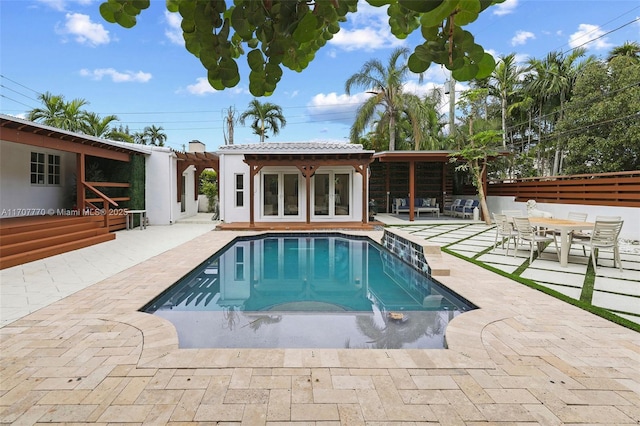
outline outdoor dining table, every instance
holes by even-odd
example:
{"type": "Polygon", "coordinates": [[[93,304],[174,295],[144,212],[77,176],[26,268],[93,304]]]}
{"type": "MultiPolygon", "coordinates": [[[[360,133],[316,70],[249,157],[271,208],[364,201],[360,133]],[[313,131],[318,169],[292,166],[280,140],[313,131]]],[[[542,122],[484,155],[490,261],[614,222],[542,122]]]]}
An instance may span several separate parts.
{"type": "Polygon", "coordinates": [[[534,226],[550,229],[560,232],[560,266],[565,267],[568,265],[568,258],[571,244],[570,233],[576,230],[588,230],[594,228],[595,224],[591,222],[576,221],[564,219],[560,219],[537,217],[529,217],[530,223],[534,226]]]}

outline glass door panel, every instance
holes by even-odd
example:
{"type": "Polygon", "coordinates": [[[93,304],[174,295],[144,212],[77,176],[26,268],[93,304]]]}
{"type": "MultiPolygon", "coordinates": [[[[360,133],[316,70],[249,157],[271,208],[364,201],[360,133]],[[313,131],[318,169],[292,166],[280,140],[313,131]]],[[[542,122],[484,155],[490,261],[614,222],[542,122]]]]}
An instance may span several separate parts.
{"type": "Polygon", "coordinates": [[[284,174],[283,177],[284,207],[284,216],[298,216],[299,212],[298,185],[298,174],[284,174]]]}
{"type": "Polygon", "coordinates": [[[329,215],[329,206],[330,182],[328,174],[317,174],[317,172],[314,176],[314,211],[315,215],[320,216],[325,216],[329,215]]]}
{"type": "Polygon", "coordinates": [[[263,216],[278,216],[278,174],[265,174],[263,181],[263,216]]]}
{"type": "Polygon", "coordinates": [[[335,197],[334,196],[335,206],[335,215],[341,216],[350,214],[350,191],[349,174],[341,174],[335,173],[334,185],[335,197]]]}

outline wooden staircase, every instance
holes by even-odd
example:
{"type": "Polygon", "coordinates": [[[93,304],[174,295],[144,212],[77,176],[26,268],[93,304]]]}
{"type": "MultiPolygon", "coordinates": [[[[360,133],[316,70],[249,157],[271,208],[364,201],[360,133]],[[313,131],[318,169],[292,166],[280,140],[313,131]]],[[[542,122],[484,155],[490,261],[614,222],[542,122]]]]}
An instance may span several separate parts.
{"type": "Polygon", "coordinates": [[[117,238],[111,231],[125,228],[125,216],[109,216],[109,229],[105,229],[104,216],[40,216],[33,217],[8,218],[0,220],[0,269],[3,269],[107,241],[117,238]]]}

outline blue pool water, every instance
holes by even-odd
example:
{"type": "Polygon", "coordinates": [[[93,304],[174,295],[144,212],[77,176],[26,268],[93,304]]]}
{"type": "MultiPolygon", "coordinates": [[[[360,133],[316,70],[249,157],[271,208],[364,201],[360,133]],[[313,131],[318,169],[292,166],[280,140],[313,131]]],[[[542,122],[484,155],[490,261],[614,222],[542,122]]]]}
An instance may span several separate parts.
{"type": "Polygon", "coordinates": [[[476,307],[435,281],[425,276],[368,238],[346,236],[339,234],[269,234],[256,237],[238,238],[199,266],[142,309],[164,318],[175,324],[181,348],[445,348],[444,332],[449,321],[459,314],[476,307]]]}

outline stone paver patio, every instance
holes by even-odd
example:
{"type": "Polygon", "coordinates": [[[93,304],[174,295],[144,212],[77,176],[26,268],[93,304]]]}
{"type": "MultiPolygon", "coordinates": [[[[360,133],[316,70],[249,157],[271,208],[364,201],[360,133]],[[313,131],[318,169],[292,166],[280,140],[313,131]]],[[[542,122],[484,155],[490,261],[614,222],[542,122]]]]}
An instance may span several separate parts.
{"type": "MultiPolygon", "coordinates": [[[[456,317],[446,330],[449,349],[435,350],[271,349],[179,349],[174,326],[158,317],[137,312],[139,308],[221,247],[239,233],[209,231],[176,248],[164,252],[8,324],[0,329],[0,422],[18,424],[58,423],[99,424],[167,424],[326,425],[509,424],[638,424],[640,420],[640,334],[610,322],[446,253],[442,257],[452,274],[437,279],[481,308],[456,317]]],[[[465,239],[464,252],[473,252],[477,244],[465,239]]],[[[477,227],[479,240],[487,240],[481,226],[477,227]]],[[[372,238],[379,239],[382,232],[373,232],[372,238]]]]}

